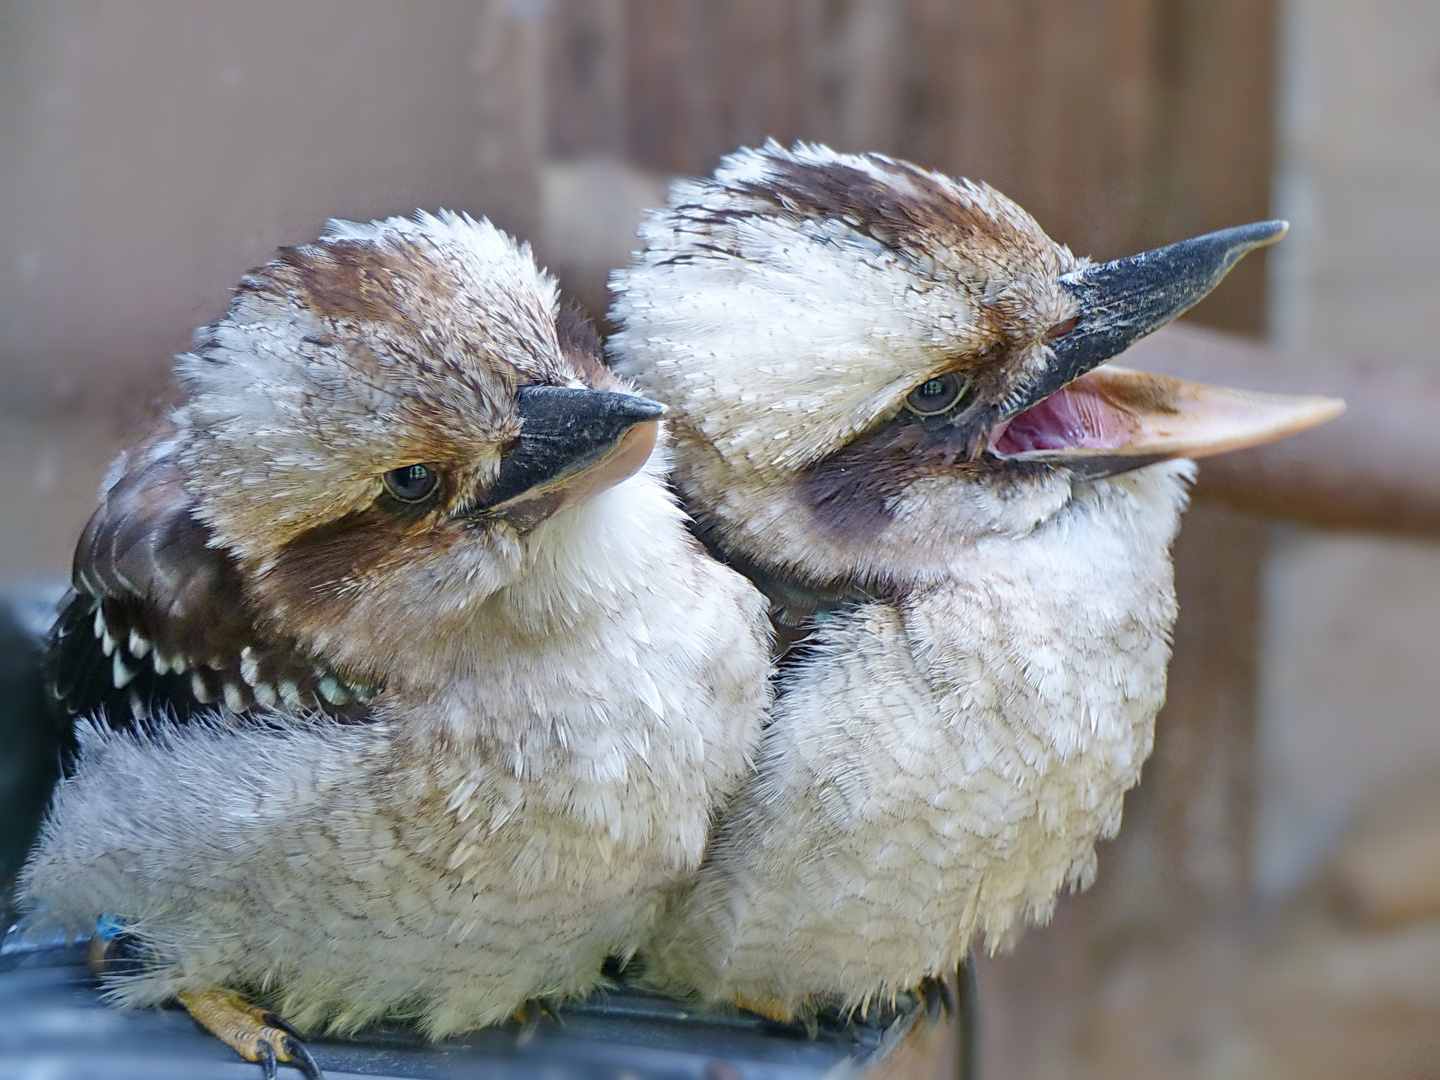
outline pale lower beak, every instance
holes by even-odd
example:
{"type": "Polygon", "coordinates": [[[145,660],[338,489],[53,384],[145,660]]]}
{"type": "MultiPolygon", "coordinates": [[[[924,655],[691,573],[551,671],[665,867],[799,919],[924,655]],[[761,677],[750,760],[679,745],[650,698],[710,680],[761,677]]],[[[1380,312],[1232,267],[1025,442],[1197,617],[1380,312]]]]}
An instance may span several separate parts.
{"type": "Polygon", "coordinates": [[[1046,399],[991,431],[988,451],[1003,460],[1042,462],[1064,466],[1092,477],[1116,474],[1156,461],[1183,457],[1198,458],[1261,445],[1315,427],[1339,415],[1346,408],[1342,400],[1324,397],[1280,395],[1218,387],[1106,364],[1077,378],[1046,399]]]}

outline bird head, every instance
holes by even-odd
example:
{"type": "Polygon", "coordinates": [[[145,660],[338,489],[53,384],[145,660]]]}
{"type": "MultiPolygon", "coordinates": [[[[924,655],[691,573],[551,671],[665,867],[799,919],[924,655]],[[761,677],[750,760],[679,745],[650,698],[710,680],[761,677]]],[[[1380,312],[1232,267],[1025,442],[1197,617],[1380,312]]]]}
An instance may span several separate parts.
{"type": "Polygon", "coordinates": [[[444,213],[358,225],[338,222],[314,245],[291,249],[242,280],[226,318],[198,333],[194,350],[176,368],[187,396],[175,415],[178,435],[150,452],[177,461],[193,519],[208,529],[208,546],[233,558],[265,638],[287,640],[361,682],[386,683],[437,639],[461,633],[480,605],[534,566],[537,551],[571,526],[571,509],[642,469],[656,443],[661,406],[630,394],[598,359],[598,341],[584,320],[559,308],[554,281],[536,268],[529,252],[486,222],[444,213]]]}
{"type": "Polygon", "coordinates": [[[1023,536],[1063,511],[1083,488],[1143,465],[1253,445],[1320,422],[1338,411],[1338,402],[1239,393],[1100,365],[1201,299],[1246,251],[1277,240],[1286,226],[1274,221],[1229,230],[1097,266],[1050,239],[1026,211],[987,185],[952,178],[879,155],[845,155],[803,144],[788,152],[773,142],[726,157],[712,179],[676,183],[667,207],[642,226],[646,247],[635,266],[616,275],[614,366],[672,409],[678,486],[712,546],[764,572],[816,583],[867,583],[940,564],[954,545],[990,535],[1023,536]]]}

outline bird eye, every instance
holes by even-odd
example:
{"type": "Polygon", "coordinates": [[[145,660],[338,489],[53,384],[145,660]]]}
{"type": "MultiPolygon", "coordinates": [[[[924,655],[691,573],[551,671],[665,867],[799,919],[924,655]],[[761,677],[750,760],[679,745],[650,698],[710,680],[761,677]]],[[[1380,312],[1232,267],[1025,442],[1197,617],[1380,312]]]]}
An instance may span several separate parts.
{"type": "Polygon", "coordinates": [[[910,391],[906,398],[906,407],[918,415],[923,416],[937,415],[950,410],[960,397],[965,385],[963,380],[954,373],[947,373],[930,379],[910,391]]]}
{"type": "Polygon", "coordinates": [[[425,464],[413,464],[388,471],[383,476],[383,482],[387,491],[398,500],[409,503],[421,502],[433,492],[438,482],[438,474],[432,466],[425,464]]]}

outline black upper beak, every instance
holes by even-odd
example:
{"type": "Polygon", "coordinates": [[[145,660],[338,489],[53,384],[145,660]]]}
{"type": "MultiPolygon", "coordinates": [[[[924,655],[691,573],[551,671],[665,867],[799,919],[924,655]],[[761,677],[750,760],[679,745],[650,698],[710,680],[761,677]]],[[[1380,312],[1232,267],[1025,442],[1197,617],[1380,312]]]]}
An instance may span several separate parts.
{"type": "Polygon", "coordinates": [[[1100,364],[1120,354],[1140,338],[1169,323],[1209,294],[1242,256],[1252,250],[1277,242],[1289,228],[1285,221],[1267,221],[1225,229],[1065,275],[1059,281],[1079,302],[1077,325],[1052,341],[1054,360],[1040,380],[1008,403],[1001,420],[1018,414],[1100,364]]]}
{"type": "Polygon", "coordinates": [[[518,390],[518,412],[523,424],[516,442],[502,459],[497,479],[486,501],[485,512],[494,511],[528,493],[562,484],[604,458],[630,429],[644,422],[656,420],[664,412],[664,405],[638,396],[614,392],[547,386],[531,386],[518,390]]]}

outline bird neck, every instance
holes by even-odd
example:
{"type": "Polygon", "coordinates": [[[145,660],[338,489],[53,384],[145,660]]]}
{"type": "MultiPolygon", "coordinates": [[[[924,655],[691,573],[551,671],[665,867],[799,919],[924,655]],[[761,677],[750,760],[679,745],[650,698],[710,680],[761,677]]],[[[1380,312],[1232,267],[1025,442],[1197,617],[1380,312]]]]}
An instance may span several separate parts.
{"type": "Polygon", "coordinates": [[[779,490],[764,503],[746,498],[743,490],[708,496],[721,490],[709,475],[680,474],[680,485],[690,502],[707,507],[697,518],[697,531],[713,555],[740,571],[768,596],[781,623],[798,624],[816,612],[873,600],[890,600],[958,578],[984,578],[987,560],[1005,560],[1028,552],[1061,565],[1073,558],[1079,573],[1099,548],[1122,547],[1137,567],[1155,554],[1166,558],[1194,465],[1184,461],[1166,463],[1095,483],[1045,485],[1001,500],[1014,521],[974,512],[985,496],[972,486],[950,483],[915,499],[922,512],[906,514],[877,533],[823,528],[814,521],[813,508],[779,490]]]}
{"type": "MultiPolygon", "coordinates": [[[[1170,550],[1186,500],[1186,482],[1194,474],[1191,462],[1173,462],[1085,486],[1064,512],[1023,540],[987,540],[957,555],[947,576],[915,587],[894,602],[909,658],[956,725],[981,723],[997,754],[1013,753],[1058,767],[1086,754],[1102,770],[1115,798],[1132,784],[1148,751],[1154,717],[1162,702],[1176,607],[1170,550]]],[[[1061,795],[1071,797],[1070,779],[1055,774],[1061,795]]]]}
{"type": "Polygon", "coordinates": [[[520,632],[548,638],[587,629],[594,617],[630,611],[686,558],[689,543],[682,513],[659,479],[645,471],[546,521],[529,536],[520,574],[487,605],[487,614],[520,632]]]}
{"type": "MultiPolygon", "coordinates": [[[[507,583],[484,601],[439,624],[416,653],[417,663],[398,672],[387,683],[396,694],[414,702],[451,700],[472,705],[496,685],[516,681],[518,666],[562,670],[579,655],[593,653],[599,640],[622,652],[648,639],[647,623],[654,620],[645,601],[681,590],[688,560],[695,554],[680,511],[658,479],[643,472],[577,506],[568,507],[537,527],[523,539],[517,566],[507,583]]],[[[547,684],[541,679],[534,684],[543,695],[547,684]]]]}

